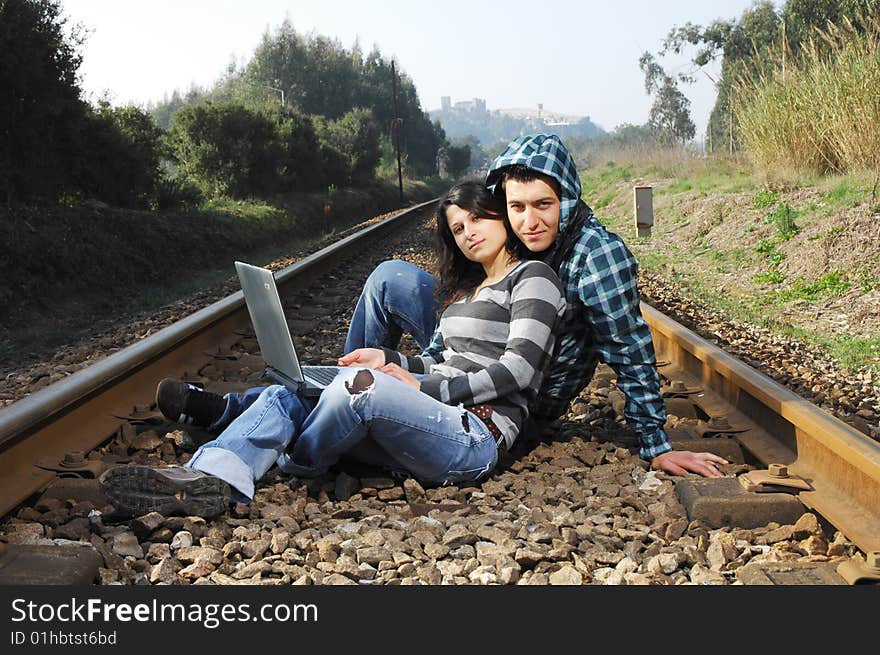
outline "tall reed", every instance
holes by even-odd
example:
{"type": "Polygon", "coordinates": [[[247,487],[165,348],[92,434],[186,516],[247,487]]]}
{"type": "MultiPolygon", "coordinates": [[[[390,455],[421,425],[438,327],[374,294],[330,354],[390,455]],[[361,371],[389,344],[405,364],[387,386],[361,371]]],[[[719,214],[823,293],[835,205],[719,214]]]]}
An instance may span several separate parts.
{"type": "Polygon", "coordinates": [[[740,129],[740,141],[758,166],[766,169],[781,168],[823,173],[871,169],[880,169],[880,15],[860,19],[862,29],[858,30],[848,20],[840,25],[829,24],[826,30],[817,30],[794,58],[789,51],[784,58],[780,49],[778,58],[764,62],[757,72],[742,75],[735,81],[733,110],[740,129]]]}

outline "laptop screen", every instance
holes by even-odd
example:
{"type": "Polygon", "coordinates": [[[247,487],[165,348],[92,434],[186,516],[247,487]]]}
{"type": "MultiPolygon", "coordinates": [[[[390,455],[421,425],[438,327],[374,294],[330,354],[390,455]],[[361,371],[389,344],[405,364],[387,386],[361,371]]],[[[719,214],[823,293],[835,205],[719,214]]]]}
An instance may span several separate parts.
{"type": "Polygon", "coordinates": [[[263,268],[236,261],[235,265],[240,281],[243,293],[265,364],[297,382],[303,382],[303,377],[272,272],[263,268]]]}

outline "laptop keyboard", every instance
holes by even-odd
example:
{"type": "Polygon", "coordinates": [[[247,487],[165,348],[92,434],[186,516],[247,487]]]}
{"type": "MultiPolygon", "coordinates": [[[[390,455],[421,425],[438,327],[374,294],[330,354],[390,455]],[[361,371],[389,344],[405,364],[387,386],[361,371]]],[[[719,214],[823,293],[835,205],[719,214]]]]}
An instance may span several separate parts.
{"type": "Polygon", "coordinates": [[[307,366],[303,368],[303,374],[308,380],[319,384],[325,386],[329,385],[340,371],[340,367],[334,366],[307,366]]]}

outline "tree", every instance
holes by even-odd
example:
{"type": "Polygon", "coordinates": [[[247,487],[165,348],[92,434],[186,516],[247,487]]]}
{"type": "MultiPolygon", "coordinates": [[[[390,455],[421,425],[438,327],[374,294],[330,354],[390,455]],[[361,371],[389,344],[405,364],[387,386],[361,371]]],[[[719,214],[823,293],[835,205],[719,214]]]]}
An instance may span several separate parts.
{"type": "Polygon", "coordinates": [[[83,38],[79,29],[75,29],[67,36],[64,32],[65,20],[57,0],[0,0],[0,140],[0,190],[8,204],[16,200],[55,199],[68,188],[78,160],[79,146],[75,137],[87,114],[87,106],[80,98],[81,94],[76,77],[82,58],[77,49],[82,45],[83,38]]]}
{"type": "Polygon", "coordinates": [[[859,30],[863,18],[880,11],[880,0],[788,0],[779,13],[770,0],[759,0],[736,20],[715,20],[705,28],[691,23],[671,28],[659,54],[679,53],[687,46],[697,48],[692,58],[693,69],[679,76],[682,81],[693,82],[697,73],[718,57],[722,58],[721,76],[715,82],[718,95],[710,116],[708,128],[710,141],[718,148],[737,148],[737,124],[730,111],[731,91],[735,80],[740,76],[754,74],[763,66],[779,60],[783,56],[794,56],[817,28],[826,28],[829,22],[837,24],[848,20],[859,30]]]}
{"type": "Polygon", "coordinates": [[[446,177],[456,179],[464,175],[469,166],[471,158],[471,151],[470,146],[465,144],[459,146],[449,145],[441,149],[441,165],[446,177]]]}
{"type": "Polygon", "coordinates": [[[89,146],[83,149],[83,166],[78,167],[76,173],[76,194],[98,199],[119,206],[127,207],[150,208],[156,203],[160,174],[160,165],[164,155],[164,134],[149,114],[134,106],[113,108],[103,99],[95,110],[90,110],[82,129],[82,140],[89,146]]]}
{"type": "Polygon", "coordinates": [[[694,137],[695,127],[690,117],[690,101],[680,92],[674,79],[665,72],[656,62],[650,53],[644,52],[639,61],[639,65],[645,76],[645,88],[647,93],[655,95],[655,99],[650,111],[648,123],[658,144],[664,146],[683,145],[694,137]]]}

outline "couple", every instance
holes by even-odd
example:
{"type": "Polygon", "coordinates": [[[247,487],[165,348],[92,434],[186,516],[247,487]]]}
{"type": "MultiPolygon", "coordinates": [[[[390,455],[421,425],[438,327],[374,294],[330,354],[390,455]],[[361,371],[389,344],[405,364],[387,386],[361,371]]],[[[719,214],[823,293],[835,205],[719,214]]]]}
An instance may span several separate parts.
{"type": "Polygon", "coordinates": [[[676,475],[690,471],[714,478],[721,475],[716,466],[726,461],[713,454],[673,451],[663,430],[665,419],[651,336],[639,310],[636,261],[619,237],[606,231],[580,199],[580,182],[571,156],[556,135],[533,135],[514,140],[494,162],[484,185],[470,181],[454,186],[438,206],[435,229],[439,280],[405,262],[385,262],[371,274],[355,310],[340,365],[348,367],[323,393],[315,406],[280,385],[220,397],[172,380],[162,382],[156,394],[160,410],[171,419],[187,418],[220,432],[217,439],[202,446],[184,468],[118,467],[103,474],[100,487],[117,510],[135,514],[153,511],[213,516],[226,510],[230,499],[249,503],[257,480],[276,462],[283,471],[302,477],[319,475],[345,455],[363,462],[405,472],[428,484],[480,483],[497,463],[497,447],[510,448],[530,413],[539,424],[557,419],[591,378],[599,358],[614,368],[627,401],[624,415],[641,440],[640,454],[656,468],[676,475]],[[424,348],[420,356],[405,356],[391,350],[408,330],[424,348]],[[443,310],[435,329],[437,306],[443,310]]]}

